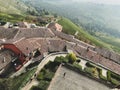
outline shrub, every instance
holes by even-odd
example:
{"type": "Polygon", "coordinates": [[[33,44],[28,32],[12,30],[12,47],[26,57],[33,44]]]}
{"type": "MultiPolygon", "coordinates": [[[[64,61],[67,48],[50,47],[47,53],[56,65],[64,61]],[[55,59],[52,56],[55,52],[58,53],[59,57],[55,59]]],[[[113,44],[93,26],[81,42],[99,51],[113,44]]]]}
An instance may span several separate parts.
{"type": "Polygon", "coordinates": [[[58,67],[59,64],[55,62],[51,62],[51,61],[43,67],[46,69],[49,69],[50,71],[55,72],[57,68],[55,67],[58,67]]]}
{"type": "Polygon", "coordinates": [[[84,70],[86,73],[92,76],[93,76],[92,71],[93,73],[92,68],[88,68],[87,66],[84,70]]]}
{"type": "Polygon", "coordinates": [[[73,64],[77,59],[76,55],[73,53],[71,53],[66,56],[68,58],[69,62],[69,63],[73,64]]]}
{"type": "Polygon", "coordinates": [[[32,63],[27,66],[26,68],[27,70],[35,67],[39,64],[38,60],[37,62],[32,63]]]}
{"type": "Polygon", "coordinates": [[[85,70],[85,72],[94,77],[98,78],[99,74],[97,68],[86,67],[84,70],[85,70]]]}
{"type": "Polygon", "coordinates": [[[44,79],[44,73],[42,72],[40,72],[37,77],[38,82],[39,81],[43,79],[44,79]]]}
{"type": "Polygon", "coordinates": [[[43,80],[47,81],[51,81],[52,77],[54,76],[54,72],[52,70],[53,66],[55,69],[56,66],[52,63],[54,62],[50,62],[46,67],[45,69],[44,67],[38,75],[37,78],[38,81],[43,80]],[[51,69],[51,65],[53,65],[52,67],[51,69]],[[50,68],[49,69],[49,67],[50,67],[50,68]]]}
{"type": "Polygon", "coordinates": [[[111,81],[111,71],[108,71],[107,74],[107,80],[110,81],[111,81]]]}
{"type": "Polygon", "coordinates": [[[114,85],[119,85],[120,83],[118,80],[111,78],[111,83],[114,85]]]}
{"type": "Polygon", "coordinates": [[[94,65],[89,62],[87,62],[86,65],[88,67],[96,67],[94,65]]]}
{"type": "Polygon", "coordinates": [[[55,62],[62,63],[68,63],[69,60],[67,60],[69,59],[62,56],[59,57],[56,57],[55,60],[55,62]]]}
{"type": "Polygon", "coordinates": [[[82,66],[76,63],[74,63],[73,66],[81,71],[82,71],[82,66]]]}
{"type": "Polygon", "coordinates": [[[5,25],[7,23],[4,21],[0,21],[1,25],[5,25]]]}
{"type": "Polygon", "coordinates": [[[29,90],[40,90],[39,86],[31,86],[33,87],[29,90]]]}
{"type": "Polygon", "coordinates": [[[47,90],[48,87],[50,82],[42,80],[39,82],[39,87],[40,89],[38,90],[47,90]]]}
{"type": "Polygon", "coordinates": [[[50,70],[46,70],[46,72],[44,76],[44,79],[47,81],[51,81],[54,75],[54,73],[49,71],[50,70]]]}
{"type": "Polygon", "coordinates": [[[115,79],[120,81],[120,75],[116,74],[112,72],[111,75],[111,77],[115,79]]]}
{"type": "Polygon", "coordinates": [[[76,62],[79,63],[82,61],[79,59],[77,59],[76,62]]]}

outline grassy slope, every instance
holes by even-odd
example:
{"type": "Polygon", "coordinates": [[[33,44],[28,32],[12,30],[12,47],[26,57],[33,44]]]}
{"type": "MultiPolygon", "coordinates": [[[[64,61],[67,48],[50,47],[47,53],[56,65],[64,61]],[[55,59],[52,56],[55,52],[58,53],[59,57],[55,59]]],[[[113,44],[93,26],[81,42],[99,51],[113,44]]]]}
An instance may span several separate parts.
{"type": "Polygon", "coordinates": [[[18,0],[0,0],[0,12],[2,12],[10,14],[14,13],[15,14],[21,14],[25,13],[28,7],[23,3],[18,0]]]}
{"type": "MultiPolygon", "coordinates": [[[[14,22],[19,21],[23,21],[28,14],[29,16],[30,14],[27,12],[30,11],[35,11],[36,14],[38,12],[35,10],[36,9],[32,7],[25,4],[23,4],[25,3],[19,0],[0,0],[0,22],[1,20],[4,21],[14,22]]],[[[30,20],[31,18],[31,16],[30,16],[30,20]]]]}
{"type": "Polygon", "coordinates": [[[12,22],[23,21],[24,19],[26,17],[22,15],[12,14],[0,13],[0,21],[7,21],[12,22]]]}
{"type": "Polygon", "coordinates": [[[27,6],[21,2],[20,2],[17,0],[0,0],[0,22],[1,20],[4,21],[10,21],[11,22],[22,21],[25,16],[25,13],[27,9],[27,6]]]}
{"type": "Polygon", "coordinates": [[[97,46],[101,47],[105,47],[111,49],[111,45],[105,43],[97,39],[86,32],[81,28],[76,25],[69,20],[65,18],[63,18],[59,20],[58,23],[63,26],[63,32],[65,32],[65,33],[74,35],[77,30],[79,32],[77,36],[77,38],[83,40],[81,41],[86,41],[91,43],[97,46]]]}
{"type": "Polygon", "coordinates": [[[120,45],[120,39],[118,38],[107,35],[101,34],[103,35],[98,35],[97,38],[98,38],[104,42],[109,44],[112,45],[112,49],[115,51],[120,53],[120,47],[119,49],[120,45]]]}

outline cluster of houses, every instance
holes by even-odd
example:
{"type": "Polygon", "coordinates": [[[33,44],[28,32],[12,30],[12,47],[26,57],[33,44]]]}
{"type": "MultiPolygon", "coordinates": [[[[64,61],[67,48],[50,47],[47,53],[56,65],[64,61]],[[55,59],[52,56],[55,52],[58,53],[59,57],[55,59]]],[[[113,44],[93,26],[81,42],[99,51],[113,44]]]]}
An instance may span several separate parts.
{"type": "Polygon", "coordinates": [[[1,34],[0,39],[1,37],[0,44],[1,44],[0,49],[1,49],[0,56],[1,61],[0,62],[0,70],[3,72],[10,62],[12,63],[15,69],[15,70],[19,70],[27,61],[32,60],[38,61],[40,60],[50,53],[55,52],[68,52],[71,50],[79,57],[83,58],[92,62],[96,64],[101,65],[110,70],[118,74],[120,74],[120,69],[119,71],[120,65],[120,55],[115,53],[115,52],[107,50],[103,48],[99,48],[88,44],[74,38],[74,36],[69,35],[62,32],[62,26],[56,23],[52,23],[48,25],[48,27],[27,28],[24,27],[20,28],[14,28],[4,29],[0,27],[0,35],[1,34]],[[7,55],[4,54],[6,53],[7,55]],[[9,36],[8,34],[9,32],[9,36]],[[4,63],[4,67],[3,65],[4,63]],[[2,35],[1,33],[2,32],[2,35]]]}
{"type": "Polygon", "coordinates": [[[0,26],[6,28],[36,28],[40,26],[37,26],[37,25],[33,23],[21,22],[14,23],[8,22],[4,22],[4,24],[1,24],[0,22],[0,26]]]}

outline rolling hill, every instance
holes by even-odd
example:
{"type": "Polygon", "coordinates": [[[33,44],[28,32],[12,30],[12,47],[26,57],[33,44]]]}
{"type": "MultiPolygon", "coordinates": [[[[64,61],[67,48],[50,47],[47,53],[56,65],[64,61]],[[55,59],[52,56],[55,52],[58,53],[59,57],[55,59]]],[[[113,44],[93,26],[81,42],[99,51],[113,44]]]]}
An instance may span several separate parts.
{"type": "Polygon", "coordinates": [[[23,3],[18,0],[0,0],[0,12],[1,12],[9,14],[22,14],[26,13],[28,7],[23,3]]]}
{"type": "MultiPolygon", "coordinates": [[[[38,9],[44,9],[48,10],[53,13],[57,13],[58,15],[63,16],[68,18],[78,26],[81,27],[93,37],[102,42],[104,42],[103,46],[106,42],[106,44],[111,46],[109,47],[118,52],[120,52],[120,22],[120,6],[116,5],[107,5],[94,3],[90,3],[90,2],[85,3],[79,2],[83,0],[70,0],[72,1],[70,2],[67,0],[59,0],[61,1],[55,0],[33,0],[35,1],[29,0],[25,0],[25,2],[30,4],[32,6],[38,9]],[[75,2],[77,1],[77,3],[75,2]]],[[[94,42],[94,38],[92,41],[94,42]]],[[[81,37],[84,38],[85,36],[81,37]]],[[[72,32],[74,32],[73,30],[72,32]]]]}
{"type": "Polygon", "coordinates": [[[19,0],[0,0],[0,21],[9,21],[13,22],[20,21],[24,20],[24,19],[27,15],[31,15],[33,12],[33,14],[37,14],[38,13],[34,7],[27,5],[23,2],[19,0]]]}

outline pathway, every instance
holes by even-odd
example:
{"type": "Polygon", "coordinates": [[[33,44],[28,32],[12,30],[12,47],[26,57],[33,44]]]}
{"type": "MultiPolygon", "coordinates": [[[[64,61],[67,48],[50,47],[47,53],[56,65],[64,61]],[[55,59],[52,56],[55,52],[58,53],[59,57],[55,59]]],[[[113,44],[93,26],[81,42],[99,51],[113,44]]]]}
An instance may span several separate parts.
{"type": "Polygon", "coordinates": [[[26,68],[31,62],[32,64],[32,60],[29,61],[20,68],[20,70],[19,70],[10,76],[12,78],[16,76],[18,76],[22,73],[26,71],[25,67],[26,68]]]}
{"type": "MultiPolygon", "coordinates": [[[[53,53],[55,54],[51,54],[45,57],[38,66],[38,67],[35,73],[38,74],[40,71],[44,66],[45,65],[50,61],[54,61],[54,59],[58,56],[59,57],[60,56],[64,56],[64,57],[68,54],[66,53],[53,53]]],[[[35,78],[30,82],[29,82],[25,85],[26,86],[21,89],[23,90],[31,90],[29,89],[33,86],[38,85],[38,83],[36,79],[35,78]]],[[[33,75],[33,77],[34,77],[34,76],[33,75]]]]}

